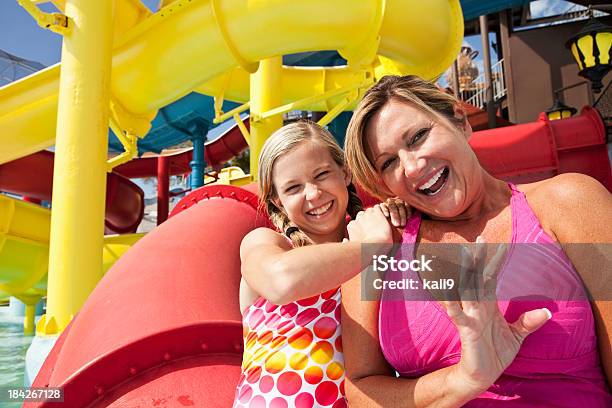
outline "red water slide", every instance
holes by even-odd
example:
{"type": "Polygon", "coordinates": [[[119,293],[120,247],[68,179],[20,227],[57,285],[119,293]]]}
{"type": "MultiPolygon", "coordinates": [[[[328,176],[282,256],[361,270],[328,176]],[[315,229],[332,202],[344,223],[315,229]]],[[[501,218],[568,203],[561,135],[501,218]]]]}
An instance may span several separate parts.
{"type": "MultiPolygon", "coordinates": [[[[244,188],[210,185],[192,192],[178,203],[169,220],[144,237],[120,259],[102,279],[72,322],[60,336],[32,386],[60,386],[64,388],[64,404],[26,403],[24,407],[132,407],[143,406],[184,407],[231,407],[240,372],[242,345],[242,332],[238,298],[240,275],[239,246],[244,234],[268,222],[257,211],[257,198],[253,184],[244,188]]],[[[607,156],[603,123],[595,111],[586,108],[579,117],[553,122],[540,120],[535,123],[476,133],[470,141],[482,164],[494,174],[515,181],[533,181],[567,171],[584,171],[611,188],[610,163],[607,156]]]]}
{"type": "Polygon", "coordinates": [[[528,183],[552,177],[558,174],[573,172],[587,174],[596,179],[612,192],[612,178],[606,142],[606,128],[597,110],[587,106],[582,109],[581,114],[567,119],[550,121],[542,113],[536,122],[476,132],[470,140],[470,144],[476,153],[482,166],[496,177],[518,183],[528,183]]]}
{"type": "MultiPolygon", "coordinates": [[[[53,177],[54,153],[49,151],[41,151],[14,161],[0,165],[0,191],[21,195],[38,200],[51,201],[53,177]]],[[[107,178],[105,218],[105,228],[107,233],[126,233],[135,232],[142,219],[144,212],[144,193],[139,187],[128,179],[116,173],[108,173],[107,178]]]]}
{"type": "MultiPolygon", "coordinates": [[[[157,155],[134,160],[119,166],[107,176],[105,227],[107,233],[126,233],[135,232],[142,219],[144,212],[144,193],[138,186],[128,179],[133,178],[154,177],[157,173],[157,155]]],[[[0,166],[0,191],[21,195],[38,200],[51,201],[53,176],[54,154],[48,151],[41,151],[0,166]]],[[[222,164],[243,152],[248,146],[238,127],[234,126],[217,139],[205,144],[205,157],[207,164],[214,166],[222,164]]],[[[190,173],[191,169],[189,164],[192,159],[192,149],[188,148],[169,155],[170,175],[190,173]]],[[[247,118],[244,125],[249,129],[249,123],[247,118]]]]}
{"type": "Polygon", "coordinates": [[[145,236],[106,273],[75,318],[58,339],[32,386],[61,384],[64,390],[64,403],[26,403],[23,407],[207,407],[231,407],[242,358],[242,330],[237,292],[240,278],[239,244],[243,236],[255,227],[267,224],[267,219],[257,215],[257,196],[251,191],[231,186],[210,186],[193,191],[186,202],[190,209],[177,214],[145,236]]]}

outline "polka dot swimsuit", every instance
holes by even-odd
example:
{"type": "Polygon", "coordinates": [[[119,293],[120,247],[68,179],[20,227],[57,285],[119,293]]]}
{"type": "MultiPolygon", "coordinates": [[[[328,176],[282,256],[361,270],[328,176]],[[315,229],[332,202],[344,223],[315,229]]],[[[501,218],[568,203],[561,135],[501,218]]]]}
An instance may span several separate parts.
{"type": "Polygon", "coordinates": [[[341,291],[337,288],[316,296],[279,306],[261,298],[248,308],[243,317],[244,351],[241,376],[237,388],[233,407],[266,408],[285,408],[289,407],[306,408],[318,407],[345,408],[347,404],[344,395],[344,360],[342,350],[340,311],[341,291]]]}

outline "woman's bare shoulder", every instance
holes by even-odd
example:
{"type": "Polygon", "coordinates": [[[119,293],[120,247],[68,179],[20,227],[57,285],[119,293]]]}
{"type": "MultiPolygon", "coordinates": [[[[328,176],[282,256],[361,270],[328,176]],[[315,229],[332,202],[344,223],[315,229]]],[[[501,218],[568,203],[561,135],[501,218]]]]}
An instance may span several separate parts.
{"type": "Polygon", "coordinates": [[[545,230],[554,231],[567,224],[568,218],[573,217],[583,218],[588,217],[597,217],[603,211],[607,213],[612,203],[612,197],[603,185],[593,178],[584,174],[574,173],[564,173],[548,179],[536,182],[517,186],[520,191],[524,192],[529,204],[545,230]]]}
{"type": "Polygon", "coordinates": [[[527,198],[535,203],[549,207],[566,206],[572,206],[583,203],[590,198],[609,198],[609,193],[601,183],[595,179],[587,175],[578,173],[564,173],[551,178],[528,184],[522,184],[517,186],[519,190],[524,192],[527,198]]]}

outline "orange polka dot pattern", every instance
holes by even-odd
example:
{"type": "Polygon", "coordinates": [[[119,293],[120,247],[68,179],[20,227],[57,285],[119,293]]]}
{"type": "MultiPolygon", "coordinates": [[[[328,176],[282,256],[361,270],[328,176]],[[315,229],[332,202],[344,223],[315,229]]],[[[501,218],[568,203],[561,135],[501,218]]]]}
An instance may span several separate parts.
{"type": "Polygon", "coordinates": [[[290,407],[305,408],[321,407],[346,408],[347,404],[344,395],[344,360],[342,350],[340,319],[340,288],[281,306],[275,305],[262,298],[258,299],[246,312],[243,319],[244,351],[241,376],[236,391],[233,408],[286,408],[290,407]]]}

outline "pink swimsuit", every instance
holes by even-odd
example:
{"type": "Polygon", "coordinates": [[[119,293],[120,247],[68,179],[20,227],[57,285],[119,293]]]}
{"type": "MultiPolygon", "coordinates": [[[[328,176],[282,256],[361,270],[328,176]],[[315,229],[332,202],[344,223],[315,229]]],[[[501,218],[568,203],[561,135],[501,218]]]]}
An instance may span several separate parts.
{"type": "Polygon", "coordinates": [[[265,408],[308,408],[317,407],[346,408],[346,401],[344,395],[344,363],[340,323],[341,301],[340,287],[318,295],[281,306],[276,305],[261,297],[245,311],[243,320],[244,340],[244,352],[241,375],[236,392],[234,407],[265,408]]]}
{"type": "MultiPolygon", "coordinates": [[[[552,312],[552,319],[536,332],[527,337],[514,361],[487,391],[466,405],[470,407],[612,407],[612,400],[603,375],[598,352],[593,314],[581,281],[575,269],[559,245],[544,231],[522,192],[511,186],[512,241],[512,245],[498,277],[497,286],[498,305],[507,321],[513,322],[524,312],[532,309],[546,307],[552,312]]],[[[459,362],[461,353],[459,334],[440,304],[434,300],[416,301],[392,300],[393,294],[385,288],[381,299],[379,315],[379,332],[381,349],[387,360],[402,377],[418,377],[459,362]]],[[[421,217],[418,213],[411,217],[403,233],[403,248],[413,248],[418,235],[421,217]]],[[[403,259],[412,259],[413,254],[403,254],[403,259]]]]}

